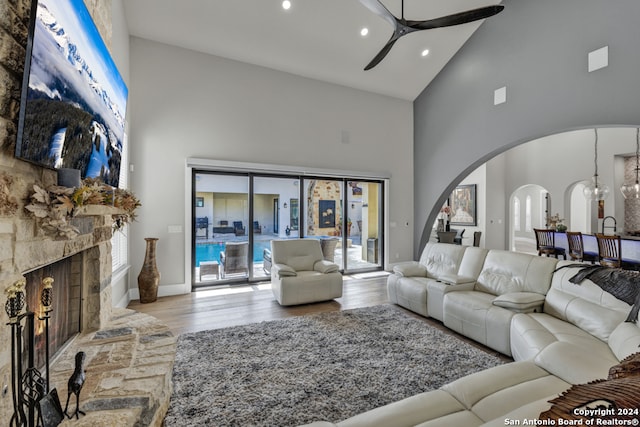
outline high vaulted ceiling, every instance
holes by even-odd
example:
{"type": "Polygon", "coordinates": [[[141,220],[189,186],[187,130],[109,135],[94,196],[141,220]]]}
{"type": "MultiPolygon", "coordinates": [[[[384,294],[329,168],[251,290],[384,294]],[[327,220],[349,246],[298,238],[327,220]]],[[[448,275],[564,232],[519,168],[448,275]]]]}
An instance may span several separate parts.
{"type": "MultiPolygon", "coordinates": [[[[357,0],[290,0],[292,4],[290,10],[283,10],[280,0],[124,0],[125,13],[131,35],[151,40],[345,86],[413,101],[479,26],[481,21],[450,27],[416,32],[400,39],[381,63],[370,71],[362,70],[385,44],[393,32],[390,24],[370,11],[357,0]],[[369,34],[363,38],[359,31],[364,27],[369,27],[369,34]],[[421,54],[426,48],[430,52],[425,58],[421,54]]],[[[497,0],[405,0],[404,15],[406,19],[421,20],[434,18],[476,8],[501,3],[497,0]]],[[[401,17],[401,0],[382,0],[387,9],[396,16],[401,17]]],[[[502,19],[501,14],[488,19],[502,19]]]]}

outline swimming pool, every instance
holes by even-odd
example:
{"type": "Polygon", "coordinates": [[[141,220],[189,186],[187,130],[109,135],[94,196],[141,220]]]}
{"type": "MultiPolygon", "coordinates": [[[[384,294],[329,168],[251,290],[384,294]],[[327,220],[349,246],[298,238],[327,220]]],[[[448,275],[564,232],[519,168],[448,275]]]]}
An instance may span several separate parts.
{"type": "MultiPolygon", "coordinates": [[[[211,243],[197,243],[195,252],[196,264],[195,262],[196,267],[200,267],[200,262],[205,261],[216,261],[220,262],[220,253],[225,250],[225,242],[213,242],[211,243]]],[[[263,262],[263,250],[266,248],[270,248],[270,241],[263,240],[259,241],[254,241],[254,253],[253,262],[263,262]]]]}

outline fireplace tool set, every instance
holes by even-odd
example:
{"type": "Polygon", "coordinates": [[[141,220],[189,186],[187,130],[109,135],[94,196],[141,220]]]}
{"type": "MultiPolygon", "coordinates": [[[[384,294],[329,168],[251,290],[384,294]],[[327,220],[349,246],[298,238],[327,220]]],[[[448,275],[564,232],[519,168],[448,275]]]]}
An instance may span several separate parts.
{"type": "Polygon", "coordinates": [[[24,278],[16,282],[6,290],[7,298],[5,309],[8,315],[11,328],[11,360],[12,370],[11,374],[12,394],[14,412],[9,423],[10,427],[34,427],[38,426],[47,427],[57,426],[64,418],[63,413],[56,389],[50,390],[49,383],[49,320],[52,309],[52,288],[53,278],[47,277],[42,280],[43,288],[40,297],[40,301],[42,305],[42,315],[38,316],[39,320],[44,321],[45,347],[45,378],[35,366],[35,313],[31,311],[22,312],[25,307],[26,296],[25,291],[26,282],[24,278]],[[26,350],[26,370],[23,362],[26,350]],[[25,319],[25,325],[21,324],[25,319]]]}

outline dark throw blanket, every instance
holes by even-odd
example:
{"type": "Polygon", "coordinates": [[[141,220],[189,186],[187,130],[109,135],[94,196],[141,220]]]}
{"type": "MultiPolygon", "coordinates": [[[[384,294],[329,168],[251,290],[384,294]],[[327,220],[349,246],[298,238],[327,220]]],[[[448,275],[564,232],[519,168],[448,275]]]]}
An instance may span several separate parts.
{"type": "Polygon", "coordinates": [[[640,272],[616,268],[606,267],[598,265],[568,264],[557,269],[577,267],[582,269],[568,280],[572,283],[579,284],[584,280],[588,279],[618,299],[632,306],[631,310],[625,321],[628,322],[636,323],[640,309],[640,272]]]}

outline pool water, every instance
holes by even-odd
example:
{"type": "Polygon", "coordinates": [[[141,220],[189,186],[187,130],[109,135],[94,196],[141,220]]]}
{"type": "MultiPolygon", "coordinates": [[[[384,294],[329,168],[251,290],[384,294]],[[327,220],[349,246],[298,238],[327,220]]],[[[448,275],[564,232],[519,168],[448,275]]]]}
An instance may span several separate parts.
{"type": "MultiPolygon", "coordinates": [[[[200,267],[200,262],[205,261],[216,261],[220,262],[220,253],[224,251],[225,247],[225,243],[221,242],[216,242],[214,243],[197,243],[195,253],[196,263],[196,267],[200,267]]],[[[253,261],[254,263],[263,261],[263,250],[266,248],[270,248],[270,241],[254,241],[254,254],[253,261]]]]}

